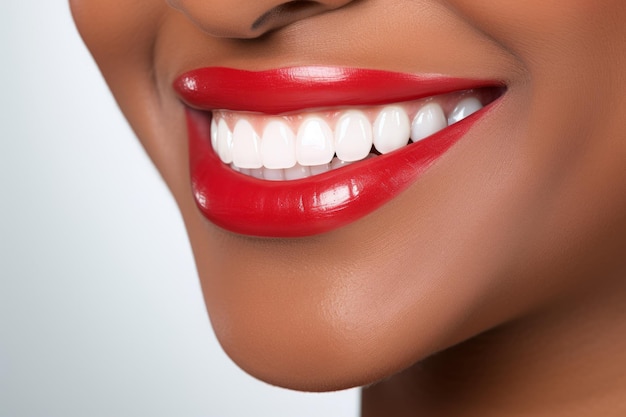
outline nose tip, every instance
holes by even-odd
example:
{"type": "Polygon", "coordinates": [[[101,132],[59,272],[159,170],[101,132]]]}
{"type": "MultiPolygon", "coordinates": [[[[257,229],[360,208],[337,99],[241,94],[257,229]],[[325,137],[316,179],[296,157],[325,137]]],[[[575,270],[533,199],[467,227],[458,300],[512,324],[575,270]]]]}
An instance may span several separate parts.
{"type": "Polygon", "coordinates": [[[211,36],[245,39],[258,37],[270,31],[310,17],[342,7],[355,0],[292,0],[288,1],[280,0],[168,0],[170,6],[182,12],[197,26],[211,36]]]}

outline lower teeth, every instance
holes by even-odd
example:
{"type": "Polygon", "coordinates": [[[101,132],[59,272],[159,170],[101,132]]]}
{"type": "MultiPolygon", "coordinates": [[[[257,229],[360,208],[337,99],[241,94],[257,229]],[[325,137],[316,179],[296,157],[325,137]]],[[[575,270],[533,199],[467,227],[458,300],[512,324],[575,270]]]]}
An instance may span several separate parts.
{"type": "MultiPolygon", "coordinates": [[[[266,167],[254,169],[240,168],[233,164],[229,165],[232,169],[245,175],[261,179],[272,181],[280,181],[301,179],[321,174],[347,166],[353,163],[340,160],[335,156],[332,161],[328,164],[309,166],[303,166],[297,163],[293,167],[285,169],[271,169],[266,167]]],[[[378,155],[371,153],[364,159],[369,159],[378,155]]]]}

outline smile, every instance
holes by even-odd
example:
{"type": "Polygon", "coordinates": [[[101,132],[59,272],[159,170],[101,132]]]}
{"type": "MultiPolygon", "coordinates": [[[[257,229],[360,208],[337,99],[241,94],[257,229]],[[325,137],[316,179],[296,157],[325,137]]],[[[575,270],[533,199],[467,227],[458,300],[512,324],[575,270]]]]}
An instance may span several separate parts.
{"type": "Polygon", "coordinates": [[[407,145],[424,139],[465,118],[483,108],[483,104],[493,101],[493,91],[488,89],[458,92],[408,103],[363,108],[335,109],[279,116],[219,110],[212,113],[211,144],[223,163],[230,164],[231,168],[246,175],[269,180],[293,180],[320,174],[359,161],[395,151],[407,145]]]}
{"type": "Polygon", "coordinates": [[[187,115],[192,185],[196,203],[206,218],[224,229],[246,235],[269,237],[303,237],[331,231],[365,216],[396,196],[410,185],[483,116],[504,90],[502,83],[415,75],[381,71],[331,67],[296,67],[258,72],[221,68],[205,68],[184,74],[176,80],[174,87],[187,107],[187,115]]]}

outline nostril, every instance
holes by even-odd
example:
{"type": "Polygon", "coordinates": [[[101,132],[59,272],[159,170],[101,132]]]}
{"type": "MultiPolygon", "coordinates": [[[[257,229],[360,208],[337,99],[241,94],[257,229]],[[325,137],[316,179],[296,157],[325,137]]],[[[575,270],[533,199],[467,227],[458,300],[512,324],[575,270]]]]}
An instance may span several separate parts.
{"type": "Polygon", "coordinates": [[[251,29],[256,30],[272,22],[274,26],[277,23],[290,19],[290,16],[297,16],[311,9],[319,8],[321,5],[319,2],[310,0],[292,0],[275,7],[271,9],[262,15],[252,24],[251,29]]]}

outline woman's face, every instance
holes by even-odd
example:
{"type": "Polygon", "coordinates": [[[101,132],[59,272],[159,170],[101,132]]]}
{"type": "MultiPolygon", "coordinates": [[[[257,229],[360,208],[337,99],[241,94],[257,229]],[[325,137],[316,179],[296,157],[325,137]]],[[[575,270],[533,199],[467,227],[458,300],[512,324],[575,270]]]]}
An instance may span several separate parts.
{"type": "MultiPolygon", "coordinates": [[[[533,313],[550,304],[599,285],[615,269],[626,240],[626,132],[622,122],[626,106],[626,6],[620,0],[530,1],[494,0],[326,0],[290,2],[281,6],[281,0],[71,0],[71,6],[79,28],[128,120],[169,186],[181,210],[190,237],[211,322],[226,352],[246,371],[273,384],[304,390],[330,390],[371,383],[405,368],[427,356],[491,328],[533,313]],[[253,237],[219,228],[203,216],[192,193],[186,107],[172,85],[186,72],[211,66],[256,71],[310,66],[367,69],[486,82],[506,86],[504,93],[487,108],[451,147],[397,195],[363,217],[321,233],[297,238],[253,237]]],[[[240,89],[230,93],[244,104],[251,90],[240,89]]],[[[308,178],[308,184],[325,180],[321,175],[308,178]]],[[[292,110],[295,119],[307,108],[292,110]]],[[[319,117],[331,117],[332,106],[319,117]]]]}

